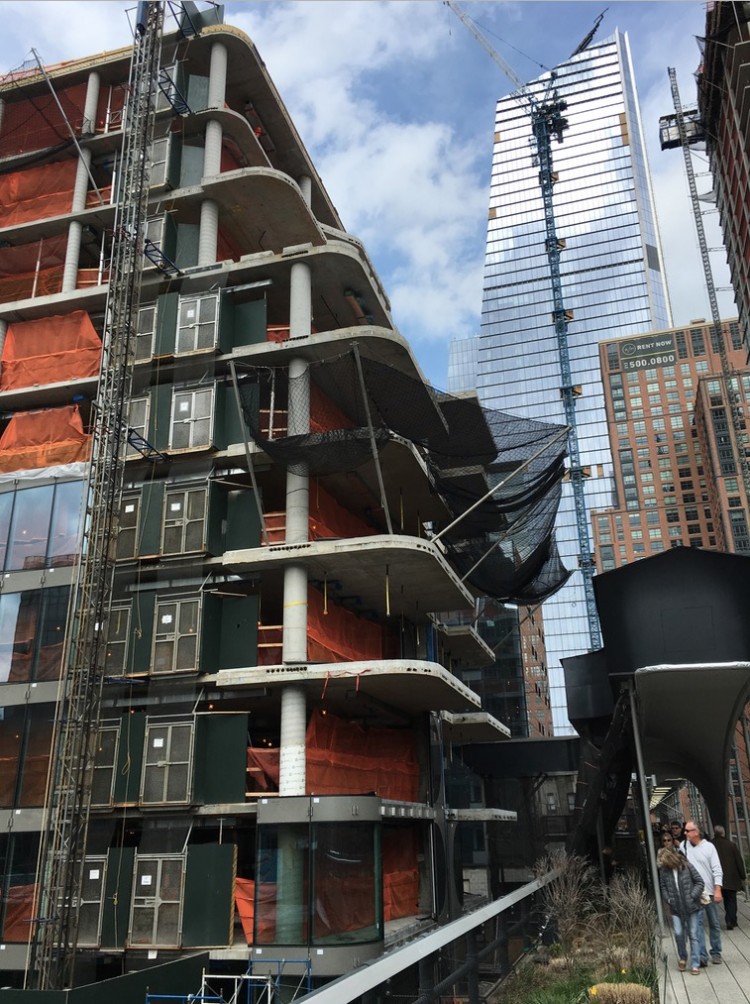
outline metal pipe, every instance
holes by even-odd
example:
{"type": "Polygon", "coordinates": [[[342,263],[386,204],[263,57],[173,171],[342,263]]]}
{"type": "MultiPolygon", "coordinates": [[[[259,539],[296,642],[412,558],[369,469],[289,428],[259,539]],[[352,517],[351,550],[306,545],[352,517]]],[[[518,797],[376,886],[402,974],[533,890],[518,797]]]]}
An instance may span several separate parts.
{"type": "Polygon", "coordinates": [[[359,378],[363,404],[367,421],[373,459],[375,466],[382,506],[386,522],[387,531],[389,535],[393,535],[393,529],[384,483],[381,465],[373,428],[369,404],[358,346],[356,342],[352,345],[352,349],[359,378]]]}
{"type": "Polygon", "coordinates": [[[640,792],[642,801],[644,824],[644,835],[651,876],[653,893],[656,906],[659,924],[663,933],[665,928],[665,920],[661,898],[657,863],[654,842],[650,833],[650,808],[646,784],[644,763],[639,725],[637,714],[634,682],[628,685],[634,741],[636,753],[637,769],[640,792]]]}
{"type": "MultiPolygon", "coordinates": [[[[269,541],[256,475],[247,437],[243,434],[243,443],[246,460],[258,514],[263,542],[267,545],[269,541]]],[[[243,431],[246,425],[243,413],[236,371],[235,360],[230,360],[229,365],[238,417],[243,431]]]]}

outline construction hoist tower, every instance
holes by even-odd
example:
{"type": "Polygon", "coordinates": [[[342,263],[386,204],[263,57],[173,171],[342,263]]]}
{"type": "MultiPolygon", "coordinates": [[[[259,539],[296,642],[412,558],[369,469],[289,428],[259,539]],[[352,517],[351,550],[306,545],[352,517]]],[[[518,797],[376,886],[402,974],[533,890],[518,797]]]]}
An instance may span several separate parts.
{"type": "MultiPolygon", "coordinates": [[[[553,303],[552,320],[554,324],[561,380],[560,391],[568,433],[569,478],[571,485],[575,512],[579,565],[582,577],[591,651],[601,647],[601,636],[593,586],[594,560],[590,542],[587,508],[584,488],[585,470],[581,463],[576,416],[576,400],[581,390],[573,383],[568,342],[568,325],[574,314],[565,308],[560,265],[564,241],[557,236],[552,189],[557,178],[553,169],[552,138],[561,143],[568,123],[563,114],[568,104],[559,96],[555,87],[556,74],[553,70],[541,99],[522,81],[488,42],[473,22],[453,0],[445,0],[446,4],[468,29],[516,88],[514,96],[530,116],[543,205],[545,228],[545,247],[549,268],[553,303]]],[[[590,41],[604,15],[600,15],[592,29],[575,52],[581,51],[590,41]]]]}
{"type": "Polygon", "coordinates": [[[71,596],[60,690],[54,723],[45,818],[40,841],[36,906],[26,984],[38,989],[59,989],[73,985],[79,907],[91,796],[92,771],[100,713],[108,623],[113,590],[117,525],[124,475],[128,415],[135,354],[135,337],[143,264],[151,156],[164,19],[162,2],[138,4],[126,103],[102,343],[102,363],[93,414],[92,452],[85,498],[81,551],[71,596]]]}
{"type": "Polygon", "coordinates": [[[680,145],[683,152],[686,174],[711,314],[713,340],[718,346],[723,380],[727,397],[733,434],[733,457],[743,485],[746,508],[750,507],[750,466],[743,441],[745,435],[744,418],[740,399],[733,389],[731,380],[737,376],[730,363],[724,339],[710,256],[690,146],[705,140],[704,131],[696,110],[682,108],[675,68],[668,68],[668,73],[674,109],[674,114],[660,118],[660,144],[662,149],[670,149],[680,145]]]}

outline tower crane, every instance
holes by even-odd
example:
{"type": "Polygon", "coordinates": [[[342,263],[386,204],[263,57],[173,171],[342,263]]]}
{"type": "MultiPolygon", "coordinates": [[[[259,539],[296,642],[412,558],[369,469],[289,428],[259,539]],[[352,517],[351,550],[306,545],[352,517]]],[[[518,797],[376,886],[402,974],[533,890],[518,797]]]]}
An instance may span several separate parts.
{"type": "MultiPolygon", "coordinates": [[[[557,236],[552,189],[557,178],[553,170],[552,138],[561,143],[569,121],[563,116],[568,104],[559,95],[555,86],[556,73],[552,71],[546,88],[540,97],[520,79],[499,53],[492,47],[473,21],[454,0],[445,0],[446,5],[461,21],[515,87],[515,97],[530,116],[535,149],[539,167],[539,181],[543,205],[545,228],[545,244],[551,283],[553,305],[552,318],[555,330],[561,381],[560,391],[568,433],[569,474],[575,510],[579,563],[582,576],[590,644],[592,651],[602,645],[593,587],[594,563],[589,534],[587,509],[584,488],[585,468],[581,465],[576,418],[576,399],[581,390],[573,383],[568,342],[568,325],[573,315],[565,308],[561,276],[561,252],[565,243],[557,236]]],[[[585,41],[587,45],[601,20],[601,15],[585,41]]]]}
{"type": "Polygon", "coordinates": [[[82,543],[71,596],[59,697],[54,724],[45,821],[41,836],[37,877],[36,915],[33,919],[27,981],[37,989],[59,989],[72,986],[86,842],[91,800],[91,781],[100,714],[108,624],[114,583],[116,532],[124,477],[128,411],[132,385],[137,314],[141,288],[150,169],[164,19],[163,2],[145,2],[138,5],[122,135],[122,146],[102,344],[102,362],[93,413],[92,452],[86,488],[82,543]]]}

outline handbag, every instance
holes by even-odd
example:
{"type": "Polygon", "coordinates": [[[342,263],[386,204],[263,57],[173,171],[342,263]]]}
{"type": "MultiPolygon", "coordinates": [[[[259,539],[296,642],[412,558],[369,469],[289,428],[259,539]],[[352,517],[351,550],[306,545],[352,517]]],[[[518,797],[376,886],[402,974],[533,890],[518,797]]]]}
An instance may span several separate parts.
{"type": "Polygon", "coordinates": [[[712,902],[712,897],[707,892],[703,892],[700,899],[701,905],[705,906],[712,902]]]}

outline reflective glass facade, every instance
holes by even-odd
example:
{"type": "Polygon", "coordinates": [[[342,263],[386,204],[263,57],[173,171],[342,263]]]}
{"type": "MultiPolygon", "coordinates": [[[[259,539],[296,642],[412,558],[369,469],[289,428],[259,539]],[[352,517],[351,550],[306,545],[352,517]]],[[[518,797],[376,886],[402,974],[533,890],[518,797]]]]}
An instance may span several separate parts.
{"type": "MultiPolygon", "coordinates": [[[[576,409],[581,463],[592,470],[586,485],[588,511],[612,504],[612,471],[597,348],[599,340],[671,326],[671,319],[641,123],[627,36],[617,33],[556,68],[558,94],[567,101],[568,126],[561,145],[553,140],[553,164],[558,177],[554,193],[557,234],[565,243],[561,263],[564,303],[574,316],[569,328],[569,349],[573,384],[581,387],[576,409]]],[[[530,118],[525,107],[513,96],[498,101],[485,269],[482,329],[479,339],[476,384],[482,402],[523,416],[564,423],[557,344],[551,314],[553,305],[545,243],[545,228],[537,165],[534,161],[530,118]]],[[[569,731],[560,658],[586,651],[590,647],[582,582],[577,560],[578,548],[572,493],[563,494],[558,523],[558,543],[566,566],[575,570],[568,585],[543,606],[555,731],[569,731]]],[[[547,75],[529,86],[536,94],[544,93],[547,75]]]]}

